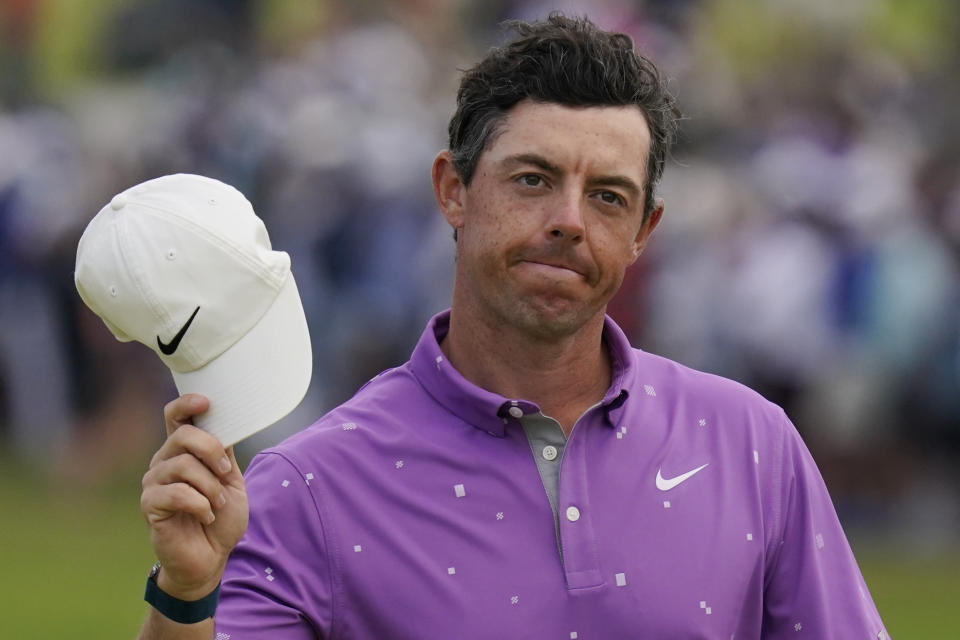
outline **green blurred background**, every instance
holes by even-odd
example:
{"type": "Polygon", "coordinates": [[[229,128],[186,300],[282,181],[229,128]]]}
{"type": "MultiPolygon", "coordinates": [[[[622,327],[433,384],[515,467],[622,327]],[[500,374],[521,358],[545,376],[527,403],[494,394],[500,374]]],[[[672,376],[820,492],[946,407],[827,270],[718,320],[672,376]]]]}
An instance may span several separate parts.
{"type": "Polygon", "coordinates": [[[895,639],[957,638],[953,617],[960,590],[960,83],[960,4],[949,0],[555,0],[0,0],[0,598],[1,638],[131,638],[145,614],[142,584],[153,560],[138,505],[140,478],[162,437],[161,405],[176,394],[168,373],[145,347],[117,343],[74,293],[71,273],[77,240],[86,223],[113,194],[145,179],[180,171],[208,174],[240,187],[267,224],[274,246],[290,252],[314,341],[315,377],[304,403],[293,415],[240,447],[241,460],[308,424],[374,374],[405,359],[428,316],[448,305],[453,243],[432,202],[428,171],[433,154],[444,145],[458,72],[501,38],[501,19],[542,17],[551,9],[587,14],[602,26],[627,32],[664,71],[686,115],[682,135],[659,190],[667,202],[667,217],[609,309],[638,347],[742,381],[785,407],[817,459],[883,619],[895,639]]]}

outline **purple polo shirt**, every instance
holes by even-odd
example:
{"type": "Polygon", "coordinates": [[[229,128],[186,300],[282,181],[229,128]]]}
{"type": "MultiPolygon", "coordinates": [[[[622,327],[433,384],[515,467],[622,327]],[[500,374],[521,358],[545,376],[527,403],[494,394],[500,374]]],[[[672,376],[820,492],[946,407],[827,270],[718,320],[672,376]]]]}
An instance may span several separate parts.
{"type": "Polygon", "coordinates": [[[579,639],[657,638],[870,640],[888,638],[844,535],[819,472],[794,427],[779,408],[743,386],[632,348],[619,328],[608,317],[603,336],[613,362],[613,382],[604,399],[581,416],[560,454],[532,451],[521,421],[544,418],[536,405],[521,398],[505,398],[470,384],[445,360],[438,345],[448,330],[448,312],[432,318],[407,364],[382,373],[314,425],[255,458],[245,473],[252,514],[247,532],[229,559],[216,618],[217,640],[329,638],[374,639],[579,639]],[[538,466],[550,457],[560,466],[555,488],[556,518],[538,466]]]}

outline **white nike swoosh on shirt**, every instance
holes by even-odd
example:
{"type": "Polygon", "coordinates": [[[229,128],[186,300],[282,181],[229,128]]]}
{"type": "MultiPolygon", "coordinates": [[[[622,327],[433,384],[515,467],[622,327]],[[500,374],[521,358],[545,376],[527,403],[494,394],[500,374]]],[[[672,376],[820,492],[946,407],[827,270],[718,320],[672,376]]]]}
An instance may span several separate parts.
{"type": "Polygon", "coordinates": [[[662,477],[660,469],[658,469],[656,480],[656,487],[662,491],[667,491],[675,487],[691,477],[698,472],[710,464],[706,463],[701,466],[673,478],[665,479],[662,477]]]}

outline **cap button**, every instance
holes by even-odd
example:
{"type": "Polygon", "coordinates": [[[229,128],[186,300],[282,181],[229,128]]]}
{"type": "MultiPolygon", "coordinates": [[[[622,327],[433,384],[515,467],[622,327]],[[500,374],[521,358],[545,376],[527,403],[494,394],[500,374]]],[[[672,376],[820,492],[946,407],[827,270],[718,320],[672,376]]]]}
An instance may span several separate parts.
{"type": "Polygon", "coordinates": [[[127,203],[127,196],[123,193],[119,193],[112,198],[110,205],[113,210],[119,210],[123,208],[127,203]]]}

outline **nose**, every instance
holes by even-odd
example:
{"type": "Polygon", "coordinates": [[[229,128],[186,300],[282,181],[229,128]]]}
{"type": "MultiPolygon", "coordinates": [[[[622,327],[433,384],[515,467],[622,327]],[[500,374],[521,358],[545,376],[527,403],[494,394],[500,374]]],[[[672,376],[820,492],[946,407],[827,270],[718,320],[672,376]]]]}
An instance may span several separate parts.
{"type": "Polygon", "coordinates": [[[582,205],[579,195],[565,194],[552,204],[546,223],[546,231],[553,241],[566,241],[572,243],[577,243],[583,240],[585,233],[582,205]]]}

